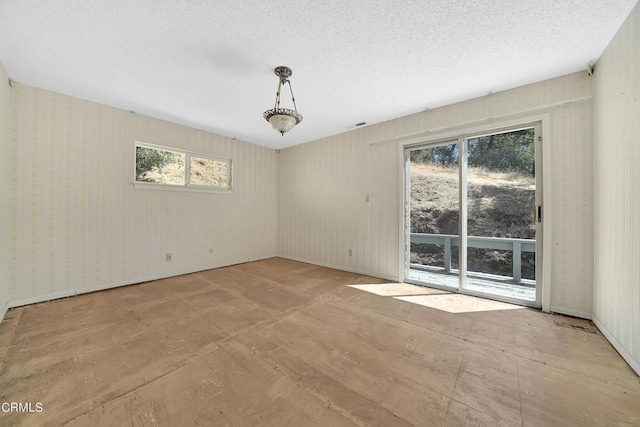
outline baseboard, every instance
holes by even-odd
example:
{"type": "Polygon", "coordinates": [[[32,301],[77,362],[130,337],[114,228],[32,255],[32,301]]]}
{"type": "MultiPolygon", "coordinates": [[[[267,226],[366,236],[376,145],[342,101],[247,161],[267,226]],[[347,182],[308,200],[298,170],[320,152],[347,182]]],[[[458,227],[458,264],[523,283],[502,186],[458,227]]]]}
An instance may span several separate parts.
{"type": "Polygon", "coordinates": [[[640,376],[640,361],[635,358],[616,338],[607,328],[597,317],[598,316],[592,315],[592,321],[596,326],[612,345],[616,350],[636,373],[640,376]]]}
{"type": "Polygon", "coordinates": [[[238,260],[229,264],[196,270],[182,271],[174,272],[167,274],[156,275],[136,278],[124,281],[96,285],[74,290],[67,290],[44,295],[6,302],[4,310],[0,312],[0,322],[8,309],[49,301],[57,299],[95,292],[152,281],[210,270],[239,264],[267,259],[275,257],[275,255],[269,255],[255,258],[250,258],[246,260],[238,260]]]}
{"type": "Polygon", "coordinates": [[[279,258],[310,264],[333,269],[368,276],[396,282],[400,279],[397,277],[371,272],[342,266],[334,265],[328,263],[324,263],[313,260],[310,260],[294,257],[278,255],[279,258]]]}
{"type": "Polygon", "coordinates": [[[569,316],[581,318],[585,319],[590,320],[592,319],[592,315],[591,313],[574,310],[556,306],[551,306],[550,308],[550,312],[553,313],[568,315],[569,316]]]}
{"type": "Polygon", "coordinates": [[[189,273],[176,273],[178,274],[150,276],[124,281],[105,284],[83,288],[79,289],[75,291],[75,295],[79,295],[89,293],[110,289],[126,286],[157,280],[173,277],[189,273]]]}
{"type": "Polygon", "coordinates": [[[10,307],[9,306],[9,302],[5,302],[0,308],[0,321],[1,323],[3,319],[7,312],[10,307]]]}
{"type": "Polygon", "coordinates": [[[44,295],[33,297],[17,300],[9,301],[8,306],[10,308],[14,308],[43,302],[52,300],[74,296],[76,295],[76,291],[72,290],[67,290],[44,295]]]}
{"type": "Polygon", "coordinates": [[[247,262],[261,261],[264,260],[277,257],[277,255],[268,255],[266,256],[262,256],[255,258],[249,258],[247,262]]]}

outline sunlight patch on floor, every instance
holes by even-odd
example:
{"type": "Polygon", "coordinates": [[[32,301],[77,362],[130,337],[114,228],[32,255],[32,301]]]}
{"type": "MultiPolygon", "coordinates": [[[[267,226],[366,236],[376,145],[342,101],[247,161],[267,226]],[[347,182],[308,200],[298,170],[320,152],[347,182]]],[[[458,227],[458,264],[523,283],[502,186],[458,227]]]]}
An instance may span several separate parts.
{"type": "Polygon", "coordinates": [[[522,309],[526,307],[516,305],[467,295],[448,293],[450,294],[424,295],[396,296],[394,298],[404,301],[452,313],[458,313],[505,310],[522,309]]]}
{"type": "Polygon", "coordinates": [[[349,287],[381,296],[386,296],[407,302],[452,313],[458,313],[490,311],[521,309],[526,307],[472,296],[449,292],[448,291],[405,283],[383,283],[381,284],[367,284],[347,285],[349,287]]]}
{"type": "Polygon", "coordinates": [[[402,296],[419,295],[442,294],[449,293],[445,291],[431,288],[404,283],[383,283],[381,284],[369,284],[347,285],[350,287],[382,296],[402,296]]]}

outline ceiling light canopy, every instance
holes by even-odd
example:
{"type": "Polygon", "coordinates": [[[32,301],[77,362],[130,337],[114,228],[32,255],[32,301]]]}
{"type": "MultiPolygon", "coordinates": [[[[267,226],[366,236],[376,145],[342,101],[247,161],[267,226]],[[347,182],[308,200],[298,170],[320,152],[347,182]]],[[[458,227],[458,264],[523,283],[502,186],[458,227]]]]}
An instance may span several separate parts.
{"type": "Polygon", "coordinates": [[[288,67],[284,66],[279,66],[274,69],[274,73],[279,77],[279,79],[274,108],[268,110],[263,113],[263,117],[272,125],[274,129],[281,133],[282,136],[301,122],[303,118],[301,114],[298,113],[291,85],[289,78],[292,74],[292,70],[288,67]],[[286,84],[288,84],[294,109],[280,108],[280,104],[281,88],[286,84]]]}

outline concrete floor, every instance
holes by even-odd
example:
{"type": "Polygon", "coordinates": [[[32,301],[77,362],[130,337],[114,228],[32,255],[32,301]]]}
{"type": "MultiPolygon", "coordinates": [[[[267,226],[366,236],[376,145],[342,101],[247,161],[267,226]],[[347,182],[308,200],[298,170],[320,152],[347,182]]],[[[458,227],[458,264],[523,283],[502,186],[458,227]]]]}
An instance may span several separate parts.
{"type": "Polygon", "coordinates": [[[640,425],[640,380],[590,322],[468,297],[401,284],[378,285],[381,280],[276,258],[9,310],[0,327],[0,402],[41,402],[42,413],[0,413],[0,425],[57,425],[80,426],[160,425],[165,426],[212,425],[337,426],[360,425],[400,426],[407,425],[640,425]]]}

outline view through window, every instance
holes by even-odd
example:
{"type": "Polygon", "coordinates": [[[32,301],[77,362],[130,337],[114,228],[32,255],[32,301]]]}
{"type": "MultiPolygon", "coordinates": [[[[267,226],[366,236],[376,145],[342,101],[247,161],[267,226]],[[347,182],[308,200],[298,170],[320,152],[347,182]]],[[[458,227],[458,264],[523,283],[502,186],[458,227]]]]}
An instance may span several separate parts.
{"type": "Polygon", "coordinates": [[[497,295],[502,297],[530,301],[536,301],[536,237],[538,224],[535,211],[538,204],[535,138],[536,131],[534,127],[524,129],[472,137],[463,137],[437,144],[407,149],[408,218],[407,260],[408,278],[421,283],[454,289],[497,295]],[[465,222],[462,228],[461,217],[465,222]]]}
{"type": "Polygon", "coordinates": [[[193,153],[176,149],[150,145],[151,144],[136,143],[136,164],[135,179],[136,183],[143,183],[189,187],[196,187],[220,190],[232,190],[231,159],[227,159],[193,153]]]}

